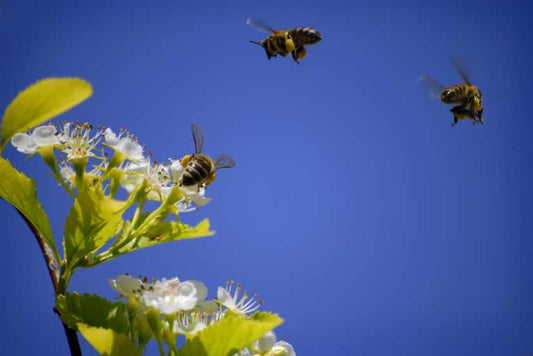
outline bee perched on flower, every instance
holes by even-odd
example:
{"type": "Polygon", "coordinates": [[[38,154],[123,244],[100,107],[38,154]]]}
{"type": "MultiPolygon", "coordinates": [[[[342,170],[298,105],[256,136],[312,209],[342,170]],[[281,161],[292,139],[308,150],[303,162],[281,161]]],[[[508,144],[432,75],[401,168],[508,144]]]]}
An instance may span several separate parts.
{"type": "Polygon", "coordinates": [[[128,253],[163,243],[213,235],[207,218],[193,226],[180,222],[180,212],[192,210],[209,202],[205,195],[206,188],[213,182],[218,169],[234,166],[234,161],[225,154],[214,159],[202,153],[204,135],[197,125],[192,124],[195,152],[180,159],[157,163],[134,136],[122,129],[116,133],[110,128],[95,128],[87,123],[42,124],[86,99],[93,92],[90,84],[78,78],[48,78],[26,89],[8,107],[1,126],[0,154],[9,141],[20,152],[31,156],[38,154],[53,172],[53,176],[72,199],[62,234],[61,250],[57,249],[48,218],[37,197],[34,181],[13,167],[9,161],[0,157],[0,198],[11,204],[19,212],[37,240],[53,284],[55,299],[54,311],[61,317],[72,355],[81,353],[77,337],[81,335],[102,355],[141,355],[151,340],[156,341],[160,355],[230,355],[293,356],[294,351],[288,343],[278,342],[272,330],[284,321],[278,315],[258,310],[262,303],[255,294],[249,294],[231,281],[217,290],[217,298],[208,299],[208,290],[202,282],[176,278],[153,280],[123,275],[109,281],[110,285],[121,297],[118,301],[107,300],[95,294],[68,292],[70,279],[78,269],[96,266],[128,253]]]}

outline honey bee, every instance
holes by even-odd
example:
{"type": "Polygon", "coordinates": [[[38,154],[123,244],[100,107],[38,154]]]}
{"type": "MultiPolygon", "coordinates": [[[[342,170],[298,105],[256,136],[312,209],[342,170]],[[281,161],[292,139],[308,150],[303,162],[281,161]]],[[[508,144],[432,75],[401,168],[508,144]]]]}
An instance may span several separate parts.
{"type": "Polygon", "coordinates": [[[442,102],[446,104],[457,104],[450,110],[453,114],[454,119],[452,126],[456,125],[458,120],[469,119],[473,120],[473,124],[477,123],[484,124],[482,116],[483,112],[482,97],[482,93],[476,86],[471,83],[462,67],[451,57],[452,63],[465,83],[453,85],[449,87],[445,87],[435,79],[427,75],[423,75],[418,79],[418,84],[425,86],[429,90],[433,97],[439,97],[442,102]]]}
{"type": "Polygon", "coordinates": [[[285,58],[290,52],[294,61],[299,64],[299,60],[303,59],[308,52],[304,46],[314,44],[322,40],[322,37],[318,31],[308,27],[299,27],[287,30],[275,30],[266,25],[249,18],[247,24],[269,34],[269,36],[258,42],[256,41],[249,41],[252,43],[259,45],[264,48],[268,59],[279,55],[285,58]]]}
{"type": "Polygon", "coordinates": [[[200,185],[204,183],[208,185],[215,180],[217,170],[223,168],[230,168],[235,166],[234,160],[230,157],[224,154],[217,156],[214,160],[207,155],[201,153],[204,142],[204,135],[199,126],[192,122],[191,126],[193,139],[195,146],[195,153],[184,157],[181,160],[181,164],[184,168],[184,172],[179,181],[179,185],[185,186],[200,185]]]}

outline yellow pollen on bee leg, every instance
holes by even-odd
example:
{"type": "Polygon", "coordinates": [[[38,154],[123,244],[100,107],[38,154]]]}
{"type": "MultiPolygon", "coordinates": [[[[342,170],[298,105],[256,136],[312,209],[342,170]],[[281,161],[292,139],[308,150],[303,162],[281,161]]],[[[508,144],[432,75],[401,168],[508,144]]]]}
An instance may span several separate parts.
{"type": "Polygon", "coordinates": [[[216,178],[216,174],[214,173],[212,174],[205,179],[205,183],[208,185],[212,183],[216,178]]]}
{"type": "Polygon", "coordinates": [[[187,167],[188,164],[193,156],[191,155],[187,155],[183,157],[180,161],[181,164],[183,168],[187,167]]]}
{"type": "Polygon", "coordinates": [[[287,39],[285,43],[286,49],[288,52],[292,52],[295,48],[295,47],[294,43],[292,39],[287,39]]]}

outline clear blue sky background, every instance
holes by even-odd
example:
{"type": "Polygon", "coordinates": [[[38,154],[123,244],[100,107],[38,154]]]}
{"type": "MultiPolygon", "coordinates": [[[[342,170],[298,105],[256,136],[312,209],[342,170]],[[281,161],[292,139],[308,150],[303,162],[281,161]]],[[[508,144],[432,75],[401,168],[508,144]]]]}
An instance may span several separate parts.
{"type": "MultiPolygon", "coordinates": [[[[209,216],[218,233],[214,238],[176,243],[137,252],[90,270],[80,270],[72,280],[71,291],[96,292],[113,299],[106,280],[121,273],[203,280],[214,297],[216,286],[232,278],[267,301],[264,309],[278,312],[287,320],[277,334],[292,343],[300,355],[533,355],[533,226],[531,81],[533,77],[533,6],[530,1],[262,1],[115,1],[0,1],[0,107],[4,109],[19,91],[38,79],[51,76],[80,76],[93,84],[95,96],[60,119],[84,121],[133,131],[160,161],[192,151],[189,122],[198,122],[206,133],[206,153],[231,153],[239,167],[224,171],[209,191],[213,203],[185,217],[191,224],[209,216]],[[485,126],[462,122],[452,129],[449,108],[431,99],[414,85],[420,73],[430,73],[447,85],[461,81],[448,59],[451,54],[468,59],[473,81],[481,87],[485,100],[485,126]],[[263,35],[244,23],[249,16],[258,16],[276,27],[313,26],[323,34],[323,42],[309,48],[308,56],[299,67],[288,58],[268,61],[261,49],[247,42],[263,35]]],[[[36,242],[12,208],[0,201],[2,236],[0,267],[2,272],[0,353],[12,355],[67,355],[65,336],[53,311],[53,291],[36,242]]],[[[69,203],[38,158],[28,160],[10,147],[5,154],[16,166],[37,179],[39,193],[59,238],[69,203]]],[[[85,354],[95,354],[88,343],[82,342],[85,354]]]]}

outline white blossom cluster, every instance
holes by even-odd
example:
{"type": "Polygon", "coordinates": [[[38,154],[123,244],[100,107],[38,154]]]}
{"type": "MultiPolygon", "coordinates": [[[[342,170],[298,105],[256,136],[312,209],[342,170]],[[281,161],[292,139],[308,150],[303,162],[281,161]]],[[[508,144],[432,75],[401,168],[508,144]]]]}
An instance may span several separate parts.
{"type": "MultiPolygon", "coordinates": [[[[226,282],[224,286],[217,289],[217,297],[212,300],[207,300],[207,289],[203,283],[195,280],[180,281],[177,277],[169,279],[155,280],[149,283],[147,279],[135,278],[124,273],[115,279],[109,279],[110,286],[123,297],[136,299],[144,310],[155,309],[164,317],[162,321],[163,328],[170,328],[174,334],[194,335],[222,318],[227,310],[247,316],[256,311],[263,303],[255,294],[251,295],[242,289],[240,285],[232,281],[226,282]]],[[[295,356],[294,348],[288,343],[283,341],[277,342],[275,333],[270,331],[254,343],[233,356],[261,355],[270,356],[295,356]]]]}
{"type": "MultiPolygon", "coordinates": [[[[75,183],[76,175],[75,162],[86,161],[87,170],[84,175],[102,179],[107,179],[111,169],[118,173],[120,186],[129,193],[133,192],[144,183],[148,191],[146,200],[162,201],[169,195],[174,186],[178,185],[180,179],[184,172],[184,167],[179,159],[171,159],[164,163],[157,163],[151,160],[150,155],[146,155],[144,148],[132,135],[122,130],[117,134],[109,128],[93,130],[92,125],[68,122],[58,126],[49,124],[38,127],[27,133],[16,133],[11,140],[12,145],[20,152],[32,155],[36,153],[41,153],[50,148],[63,154],[57,168],[63,180],[72,187],[75,183]]],[[[179,187],[184,197],[176,203],[178,211],[183,212],[194,210],[208,203],[210,199],[205,197],[206,184],[179,187]]]]}
{"type": "Polygon", "coordinates": [[[237,354],[232,355],[235,356],[297,356],[292,345],[284,341],[277,341],[276,335],[273,331],[269,331],[258,340],[249,347],[245,348],[237,354]]]}

